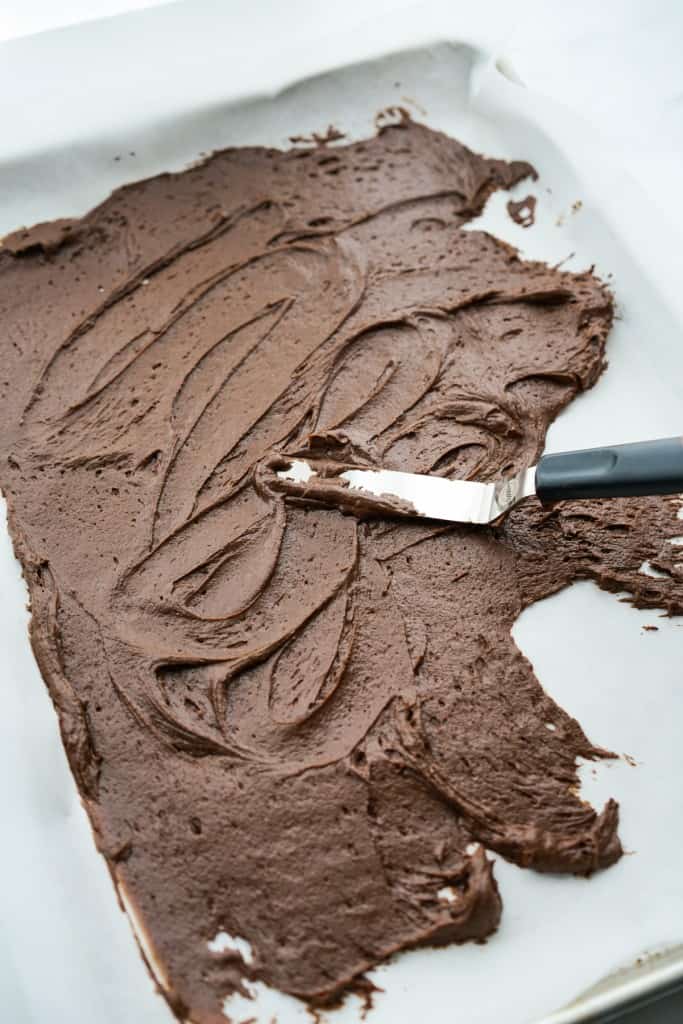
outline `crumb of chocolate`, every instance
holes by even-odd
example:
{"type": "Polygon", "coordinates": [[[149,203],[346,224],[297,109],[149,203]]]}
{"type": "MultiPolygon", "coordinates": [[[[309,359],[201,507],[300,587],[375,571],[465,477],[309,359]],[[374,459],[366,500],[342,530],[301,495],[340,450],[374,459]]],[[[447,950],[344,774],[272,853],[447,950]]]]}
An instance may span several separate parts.
{"type": "Polygon", "coordinates": [[[537,200],[533,195],[529,195],[519,201],[509,200],[506,207],[509,215],[514,222],[525,228],[531,227],[535,222],[535,212],[537,200]]]}
{"type": "Polygon", "coordinates": [[[345,138],[345,134],[334,126],[331,123],[324,132],[312,132],[308,134],[302,134],[290,136],[288,140],[294,144],[325,147],[335,142],[345,138]]]}

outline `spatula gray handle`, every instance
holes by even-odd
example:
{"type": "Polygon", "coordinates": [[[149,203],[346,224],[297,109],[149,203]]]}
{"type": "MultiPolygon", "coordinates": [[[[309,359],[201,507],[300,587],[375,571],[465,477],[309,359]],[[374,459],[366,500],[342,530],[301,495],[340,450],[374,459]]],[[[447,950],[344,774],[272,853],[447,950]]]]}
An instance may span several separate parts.
{"type": "Polygon", "coordinates": [[[599,498],[683,493],[683,437],[670,438],[542,456],[537,466],[535,479],[537,496],[544,504],[566,499],[599,498]]]}

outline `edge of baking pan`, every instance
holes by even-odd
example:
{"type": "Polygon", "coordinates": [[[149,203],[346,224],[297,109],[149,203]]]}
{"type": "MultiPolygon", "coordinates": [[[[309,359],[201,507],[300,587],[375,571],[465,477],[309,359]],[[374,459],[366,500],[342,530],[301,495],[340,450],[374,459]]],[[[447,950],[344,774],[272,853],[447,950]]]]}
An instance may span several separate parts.
{"type": "Polygon", "coordinates": [[[625,1011],[630,1012],[660,1000],[683,989],[683,945],[677,945],[667,949],[640,957],[632,965],[615,971],[593,986],[564,1008],[544,1017],[538,1024],[591,1024],[598,1021],[602,1024],[614,1021],[625,1011]]]}

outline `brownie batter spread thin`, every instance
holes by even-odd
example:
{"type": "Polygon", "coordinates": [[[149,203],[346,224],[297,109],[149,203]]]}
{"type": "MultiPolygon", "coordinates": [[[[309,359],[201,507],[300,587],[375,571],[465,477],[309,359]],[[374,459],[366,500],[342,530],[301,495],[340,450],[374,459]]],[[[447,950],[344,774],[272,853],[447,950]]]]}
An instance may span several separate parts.
{"type": "Polygon", "coordinates": [[[659,498],[518,508],[500,528],[484,529],[366,518],[287,498],[265,485],[258,467],[297,451],[348,463],[493,480],[536,461],[548,426],[566,404],[599,379],[613,313],[610,295],[596,278],[521,260],[512,248],[483,232],[463,230],[491,194],[534,173],[528,164],[486,159],[443,135],[405,120],[358,144],[281,151],[259,148],[225,150],[198,167],[121,189],[84,219],[17,232],[0,249],[0,330],[3,358],[0,484],[8,502],[12,538],[31,592],[33,647],[59,716],[64,744],[100,849],[143,926],[165,996],[176,1015],[206,1024],[222,1021],[222,999],[256,978],[319,1005],[338,998],[378,962],[404,948],[487,938],[502,914],[491,853],[538,871],[588,873],[613,864],[621,854],[616,803],[594,810],[577,796],[576,757],[610,757],[544,691],[510,634],[522,609],[581,577],[633,595],[634,604],[681,612],[683,583],[665,539],[680,531],[675,501],[659,498]],[[234,950],[212,952],[207,944],[220,929],[250,942],[251,963],[234,950]],[[666,574],[655,579],[637,572],[645,558],[666,574]]]}

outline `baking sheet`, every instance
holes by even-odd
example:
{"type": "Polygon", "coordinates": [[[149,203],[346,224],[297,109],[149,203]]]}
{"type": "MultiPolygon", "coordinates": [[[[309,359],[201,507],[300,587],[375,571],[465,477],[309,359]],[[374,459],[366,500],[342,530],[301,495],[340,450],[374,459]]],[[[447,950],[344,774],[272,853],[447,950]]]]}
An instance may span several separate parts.
{"type": "MultiPolygon", "coordinates": [[[[603,277],[611,273],[621,315],[609,342],[610,369],[594,391],[574,402],[551,429],[548,450],[681,433],[683,350],[679,342],[683,311],[673,275],[677,244],[627,177],[572,116],[516,86],[485,54],[493,42],[480,25],[453,25],[441,3],[349,35],[325,35],[325,18],[307,22],[306,47],[286,46],[287,26],[274,6],[267,25],[280,53],[242,75],[246,60],[231,66],[215,41],[232,26],[204,4],[194,8],[191,54],[177,53],[190,78],[166,76],[174,62],[168,45],[184,45],[178,22],[183,5],[115,20],[106,35],[91,25],[65,39],[25,40],[0,67],[0,86],[29,61],[43,87],[57,67],[69,68],[68,47],[88,45],[88,61],[102,73],[85,91],[75,69],[62,78],[60,95],[46,99],[49,130],[41,134],[20,102],[4,112],[5,138],[0,166],[0,232],[52,216],[80,214],[122,182],[186,165],[203,151],[229,144],[287,144],[288,135],[336,125],[353,138],[371,134],[376,110],[400,101],[417,117],[494,156],[530,158],[542,178],[513,192],[538,196],[537,225],[524,231],[505,214],[506,195],[494,195],[479,223],[534,257],[576,268],[595,262],[603,277]],[[440,44],[328,74],[289,88],[272,100],[250,100],[247,93],[286,85],[306,73],[449,35],[471,45],[440,44]],[[126,75],[111,54],[112,31],[127,47],[126,75]],[[163,58],[150,59],[150,41],[168,28],[163,58]]],[[[401,1024],[425,1015],[436,1024],[500,1022],[519,1024],[547,1017],[611,971],[683,941],[680,911],[683,888],[677,853],[683,833],[682,750],[678,738],[683,699],[677,677],[683,638],[680,623],[638,611],[585,582],[524,612],[514,633],[549,693],[582,722],[591,739],[636,758],[637,768],[622,760],[583,772],[585,795],[598,804],[611,794],[622,803],[622,839],[634,854],[592,880],[538,876],[497,859],[496,871],[505,903],[501,929],[487,945],[408,953],[371,974],[384,991],[369,1017],[370,1024],[401,1024]],[[643,624],[658,624],[658,633],[643,632],[643,624]]],[[[0,946],[7,955],[0,969],[0,991],[12,1024],[37,1021],[168,1024],[170,1013],[154,993],[94,845],[59,743],[54,714],[27,645],[25,594],[5,533],[0,548],[0,642],[6,654],[5,713],[0,724],[0,798],[5,826],[0,852],[3,887],[0,946]]],[[[228,1012],[237,1021],[256,1016],[266,1024],[276,1012],[280,1024],[310,1020],[299,1003],[261,989],[255,1001],[233,1001],[228,1012]]],[[[631,976],[552,1018],[558,1024],[578,1020],[622,996],[631,976]]],[[[329,1021],[347,1024],[359,1018],[359,1003],[353,999],[329,1021]]],[[[682,974],[680,956],[662,963],[672,979],[682,974]]],[[[256,24],[239,29],[257,41],[256,24]]]]}

